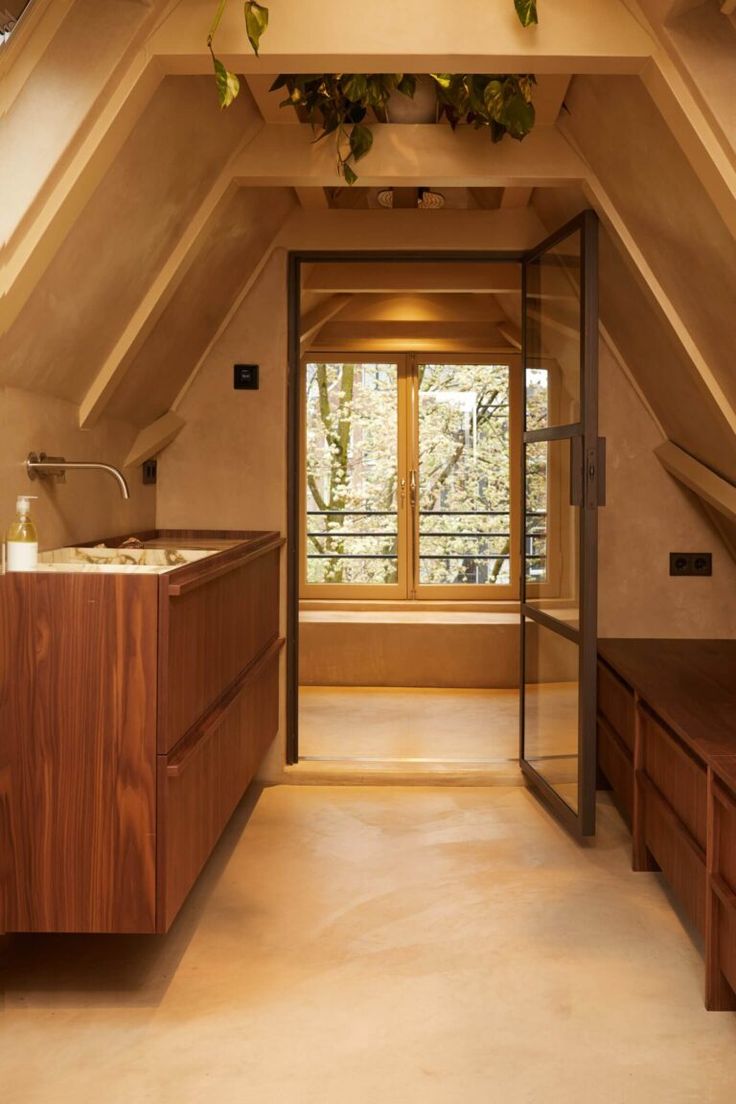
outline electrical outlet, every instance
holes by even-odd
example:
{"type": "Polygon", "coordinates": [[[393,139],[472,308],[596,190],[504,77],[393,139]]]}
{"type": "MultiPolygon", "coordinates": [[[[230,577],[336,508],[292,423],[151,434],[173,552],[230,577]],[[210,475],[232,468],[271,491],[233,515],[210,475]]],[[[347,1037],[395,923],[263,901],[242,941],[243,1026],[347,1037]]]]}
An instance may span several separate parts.
{"type": "Polygon", "coordinates": [[[678,553],[670,553],[670,576],[712,576],[712,554],[708,552],[693,553],[676,552],[678,553]]]}
{"type": "Polygon", "coordinates": [[[692,574],[698,576],[712,576],[712,553],[694,553],[692,556],[692,574]]]}

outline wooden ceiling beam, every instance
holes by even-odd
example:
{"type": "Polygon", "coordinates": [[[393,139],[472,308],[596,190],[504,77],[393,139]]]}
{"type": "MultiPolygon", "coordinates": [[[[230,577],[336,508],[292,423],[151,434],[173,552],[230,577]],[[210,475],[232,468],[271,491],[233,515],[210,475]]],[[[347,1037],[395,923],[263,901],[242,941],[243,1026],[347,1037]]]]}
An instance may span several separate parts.
{"type": "Polygon", "coordinates": [[[443,263],[429,262],[397,262],[390,265],[372,262],[315,263],[305,272],[303,285],[308,291],[337,293],[341,292],[381,294],[414,292],[441,293],[474,293],[519,292],[521,276],[519,263],[470,262],[443,263]]]}
{"type": "Polygon", "coordinates": [[[529,186],[525,187],[508,187],[503,190],[500,204],[500,208],[506,210],[524,208],[528,206],[533,192],[533,187],[529,186]]]}
{"type": "MultiPolygon", "coordinates": [[[[385,7],[377,20],[372,5],[357,6],[340,0],[322,0],[319,20],[315,20],[312,6],[297,0],[283,0],[272,16],[265,41],[269,67],[276,72],[529,72],[551,74],[583,72],[637,73],[653,51],[653,43],[643,27],[619,0],[596,0],[596,19],[590,19],[590,0],[558,0],[546,7],[540,28],[524,29],[505,3],[471,4],[456,0],[457,18],[442,20],[421,0],[407,0],[385,7]]],[[[149,46],[169,73],[211,73],[211,59],[207,50],[202,0],[182,0],[172,15],[162,21],[149,46]]],[[[223,63],[236,73],[262,73],[264,58],[253,55],[244,33],[241,4],[226,4],[215,47],[223,63]]]]}
{"type": "Polygon", "coordinates": [[[157,455],[169,444],[174,440],[185,424],[185,419],[173,411],[169,411],[155,421],[139,431],[125,461],[124,466],[136,466],[157,455]]]}
{"type": "Polygon", "coordinates": [[[302,317],[300,328],[300,342],[305,347],[319,330],[348,304],[351,298],[350,294],[336,294],[315,306],[302,317]]]}
{"type": "MultiPolygon", "coordinates": [[[[489,143],[487,134],[469,127],[453,131],[447,126],[432,124],[405,125],[383,124],[374,128],[374,140],[370,155],[358,167],[361,187],[394,187],[398,182],[405,187],[513,187],[560,186],[579,183],[585,179],[587,166],[555,127],[537,127],[521,142],[489,143]]],[[[266,124],[234,165],[234,176],[240,183],[253,186],[330,187],[343,183],[337,171],[333,144],[327,141],[315,143],[310,127],[298,124],[288,125],[266,124]]],[[[441,212],[421,212],[430,216],[441,212]]]]}
{"type": "Polygon", "coordinates": [[[663,467],[681,483],[692,491],[730,522],[736,522],[736,486],[724,478],[680,448],[673,441],[666,441],[655,449],[655,454],[663,467]]]}

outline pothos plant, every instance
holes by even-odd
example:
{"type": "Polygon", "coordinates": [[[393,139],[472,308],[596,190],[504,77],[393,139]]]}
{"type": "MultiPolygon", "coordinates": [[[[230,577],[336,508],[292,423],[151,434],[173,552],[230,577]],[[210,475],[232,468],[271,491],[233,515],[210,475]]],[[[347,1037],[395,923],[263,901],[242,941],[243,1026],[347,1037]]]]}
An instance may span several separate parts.
{"type": "MultiPolygon", "coordinates": [[[[335,135],[337,169],[349,185],[359,179],[353,166],[369,152],[373,143],[369,112],[379,121],[386,121],[389,99],[396,94],[414,98],[417,74],[281,74],[274,82],[270,90],[286,89],[287,96],[280,106],[294,106],[312,125],[319,139],[335,135]]],[[[492,141],[497,142],[507,134],[520,141],[533,129],[535,117],[532,95],[535,78],[532,74],[450,74],[434,73],[428,75],[434,83],[438,104],[438,118],[445,116],[453,129],[462,123],[489,130],[492,141]]],[[[213,59],[218,96],[221,107],[228,107],[239,94],[239,80],[216,56],[213,49],[213,39],[221,20],[227,0],[219,0],[206,42],[213,59]]],[[[255,0],[244,0],[246,34],[254,51],[258,56],[261,38],[268,25],[269,9],[255,0]]],[[[513,0],[521,24],[526,27],[538,22],[536,0],[513,0]]]]}

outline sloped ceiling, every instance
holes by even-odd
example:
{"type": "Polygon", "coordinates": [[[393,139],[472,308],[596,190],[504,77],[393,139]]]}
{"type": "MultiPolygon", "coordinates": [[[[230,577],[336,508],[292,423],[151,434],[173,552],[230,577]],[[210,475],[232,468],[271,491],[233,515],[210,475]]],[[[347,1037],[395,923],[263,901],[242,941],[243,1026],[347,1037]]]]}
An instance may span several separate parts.
{"type": "MultiPolygon", "coordinates": [[[[4,134],[17,154],[19,173],[8,186],[6,238],[20,273],[25,237],[46,233],[44,188],[51,204],[42,265],[29,247],[26,280],[0,337],[0,382],[56,395],[81,404],[81,424],[92,424],[102,408],[143,428],[169,409],[232,307],[249,286],[297,200],[289,184],[289,148],[298,149],[304,179],[294,180],[304,205],[336,216],[353,214],[328,207],[371,201],[367,193],[334,192],[333,162],[315,162],[298,123],[275,116],[264,96],[254,101],[245,82],[238,102],[226,112],[218,111],[201,22],[206,3],[188,0],[122,4],[117,0],[69,0],[69,13],[39,53],[37,75],[10,68],[4,134]],[[280,188],[259,187],[256,149],[285,151],[280,188]],[[58,197],[66,186],[75,201],[64,205],[58,197]]],[[[493,149],[480,135],[462,134],[455,171],[445,156],[443,171],[457,189],[480,185],[465,195],[463,214],[482,221],[529,202],[550,228],[584,205],[595,204],[609,229],[601,250],[602,320],[668,437],[711,468],[735,480],[736,380],[732,356],[736,335],[733,287],[736,281],[736,185],[731,189],[733,100],[707,74],[708,50],[723,74],[724,50],[713,43],[714,19],[694,12],[652,11],[649,31],[617,0],[600,0],[607,33],[592,31],[589,2],[562,0],[546,15],[545,34],[524,34],[488,7],[483,16],[501,64],[505,56],[545,75],[544,118],[536,146],[511,143],[493,149]],[[706,138],[683,143],[680,114],[687,109],[706,138]],[[727,218],[714,196],[728,194],[734,205],[727,218]],[[686,81],[687,96],[675,96],[676,80],[686,81]],[[544,162],[521,151],[539,148],[544,162]],[[563,95],[567,109],[554,126],[563,95]],[[654,98],[652,72],[661,78],[654,98]]],[[[391,160],[391,137],[383,160],[383,186],[402,185],[395,165],[411,166],[432,187],[433,137],[426,128],[401,128],[403,158],[391,160]]],[[[459,19],[430,59],[431,28],[421,27],[422,66],[441,70],[451,48],[457,66],[477,67],[478,30],[459,19]]],[[[221,30],[223,53],[238,70],[268,78],[244,45],[241,17],[229,13],[221,30]]],[[[392,10],[370,41],[415,57],[419,47],[410,22],[392,10]]],[[[295,26],[282,12],[268,45],[282,61],[308,48],[294,34],[305,14],[295,6],[295,26]]],[[[323,30],[323,50],[333,50],[351,4],[323,30]]],[[[356,7],[348,38],[359,42],[364,11],[356,7]]],[[[348,315],[331,319],[332,333],[354,321],[348,315]]],[[[365,218],[390,219],[394,213],[365,209],[365,218]]],[[[734,26],[724,19],[724,37],[734,26]]]]}

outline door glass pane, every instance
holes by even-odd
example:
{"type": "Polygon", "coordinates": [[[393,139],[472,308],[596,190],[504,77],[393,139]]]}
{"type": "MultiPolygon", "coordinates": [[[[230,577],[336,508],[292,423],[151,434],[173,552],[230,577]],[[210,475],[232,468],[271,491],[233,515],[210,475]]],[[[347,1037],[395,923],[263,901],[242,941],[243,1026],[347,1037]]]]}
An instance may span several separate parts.
{"type": "Polygon", "coordinates": [[[307,584],[389,585],[398,583],[398,523],[397,500],[398,464],[398,367],[390,363],[307,363],[306,367],[306,526],[307,584]]]}
{"type": "Polygon", "coordinates": [[[510,581],[510,541],[509,365],[431,363],[418,365],[419,468],[418,473],[419,535],[419,583],[431,585],[508,585],[510,581]]]}
{"type": "Polygon", "coordinates": [[[528,443],[525,448],[526,510],[525,559],[526,602],[575,628],[579,625],[580,532],[580,509],[570,501],[574,490],[571,483],[572,441],[568,439],[528,443]]]}
{"type": "Polygon", "coordinates": [[[580,417],[581,310],[580,287],[581,257],[581,233],[575,232],[527,264],[526,333],[526,430],[579,422],[580,417]]]}
{"type": "Polygon", "coordinates": [[[578,753],[579,645],[526,617],[524,654],[525,672],[524,697],[524,757],[575,812],[578,807],[578,753]]]}

